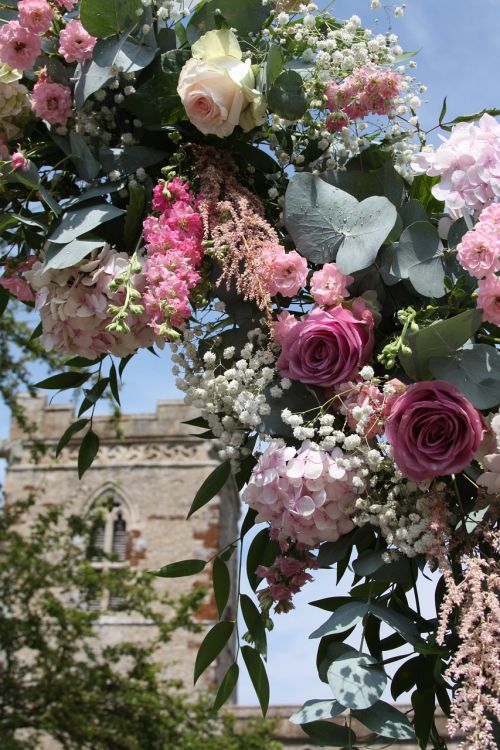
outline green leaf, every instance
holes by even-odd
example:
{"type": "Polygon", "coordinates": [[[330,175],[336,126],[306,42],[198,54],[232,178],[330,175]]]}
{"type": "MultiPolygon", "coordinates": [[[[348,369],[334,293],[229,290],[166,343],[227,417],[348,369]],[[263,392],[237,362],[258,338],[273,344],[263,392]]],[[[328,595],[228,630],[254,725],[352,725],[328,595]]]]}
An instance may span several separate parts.
{"type": "Polygon", "coordinates": [[[227,644],[234,630],[234,622],[228,621],[222,621],[214,625],[205,637],[197,653],[194,670],[194,681],[195,685],[201,675],[217,657],[227,644]]]}
{"type": "Polygon", "coordinates": [[[379,662],[369,655],[356,652],[352,654],[348,653],[340,656],[328,668],[328,681],[334,697],[345,707],[353,709],[362,709],[370,707],[379,700],[387,684],[387,676],[385,672],[375,666],[379,662]]]}
{"type": "Polygon", "coordinates": [[[370,612],[376,617],[399,633],[409,643],[415,644],[422,640],[419,635],[419,632],[414,622],[400,613],[379,604],[370,604],[370,612]]]}
{"type": "Polygon", "coordinates": [[[68,200],[64,201],[64,210],[89,200],[94,200],[95,198],[113,194],[113,193],[117,192],[125,187],[125,181],[118,181],[116,182],[103,182],[96,186],[87,189],[79,195],[75,196],[68,200]]]}
{"type": "Polygon", "coordinates": [[[268,90],[267,95],[268,106],[272,112],[288,120],[293,121],[298,120],[307,110],[308,105],[307,96],[304,89],[303,80],[299,73],[292,70],[285,70],[275,80],[268,90]]]}
{"type": "Polygon", "coordinates": [[[10,298],[9,295],[8,291],[4,288],[0,286],[0,316],[2,316],[6,309],[10,298]]]}
{"type": "Polygon", "coordinates": [[[150,67],[147,72],[148,78],[138,86],[136,92],[127,97],[121,106],[139,117],[146,124],[154,125],[171,123],[186,118],[185,111],[177,92],[177,88],[180,70],[190,56],[187,50],[173,50],[161,55],[150,67]]]}
{"type": "Polygon", "coordinates": [[[100,443],[98,435],[91,430],[89,430],[84,436],[80,445],[78,456],[78,475],[81,480],[83,475],[91,466],[98,452],[100,443]]]}
{"type": "Polygon", "coordinates": [[[478,409],[483,410],[492,408],[500,404],[500,352],[492,346],[484,344],[475,344],[446,357],[437,357],[430,359],[429,364],[430,371],[435,378],[445,380],[456,386],[471,403],[478,409]]]}
{"type": "Polygon", "coordinates": [[[339,656],[347,654],[357,654],[356,650],[351,646],[338,640],[341,636],[344,641],[352,632],[352,630],[338,636],[328,636],[320,640],[317,654],[316,663],[319,677],[322,682],[328,684],[328,670],[330,666],[339,656]]]}
{"type": "Polygon", "coordinates": [[[341,606],[352,601],[351,596],[343,596],[341,597],[328,597],[310,602],[308,603],[312,606],[314,606],[324,610],[334,612],[341,606]]]}
{"type": "Polygon", "coordinates": [[[76,209],[72,211],[68,211],[64,214],[54,230],[48,238],[49,242],[66,245],[82,235],[87,233],[104,223],[124,214],[124,210],[111,204],[99,204],[76,209]]]}
{"type": "Polygon", "coordinates": [[[197,559],[189,559],[169,564],[153,572],[156,577],[173,578],[189,576],[197,574],[203,571],[206,565],[205,561],[197,559]]]}
{"type": "Polygon", "coordinates": [[[369,576],[385,564],[382,558],[382,552],[371,550],[365,550],[353,563],[353,568],[356,574],[362,576],[369,576]]]}
{"type": "Polygon", "coordinates": [[[369,729],[384,737],[388,737],[404,741],[414,739],[415,733],[413,727],[405,715],[399,710],[383,701],[380,700],[368,708],[364,709],[356,709],[352,711],[352,716],[357,719],[369,729]]]}
{"type": "Polygon", "coordinates": [[[128,188],[129,192],[129,200],[126,213],[124,227],[124,238],[125,248],[130,251],[134,249],[142,229],[142,222],[146,198],[144,186],[139,184],[129,184],[128,188]]]}
{"type": "Polygon", "coordinates": [[[424,690],[417,690],[412,693],[411,699],[414,710],[414,723],[415,733],[421,750],[426,750],[434,721],[435,703],[435,695],[432,687],[424,690]]]}
{"type": "Polygon", "coordinates": [[[87,390],[84,390],[85,397],[82,402],[79,409],[78,416],[81,416],[85,411],[94,406],[101,397],[109,384],[109,378],[101,378],[93,387],[87,390]]]}
{"type": "Polygon", "coordinates": [[[245,594],[240,594],[240,605],[243,618],[257,650],[261,653],[264,658],[267,656],[267,643],[266,630],[261,613],[249,596],[245,594]]]}
{"type": "Polygon", "coordinates": [[[438,121],[440,125],[443,121],[445,117],[447,109],[447,96],[445,96],[443,100],[442,106],[438,120],[438,121]]]}
{"type": "Polygon", "coordinates": [[[416,222],[427,222],[428,220],[427,214],[422,204],[417,199],[411,199],[400,207],[399,212],[403,221],[404,227],[408,227],[416,222]]]}
{"type": "Polygon", "coordinates": [[[240,534],[242,539],[255,524],[255,519],[257,515],[257,511],[252,508],[248,508],[247,512],[243,521],[240,534]]]}
{"type": "Polygon", "coordinates": [[[241,652],[249,675],[258,698],[261,709],[264,716],[266,715],[269,704],[269,684],[264,664],[257,650],[246,645],[241,647],[241,652]]]}
{"type": "Polygon", "coordinates": [[[223,487],[229,478],[231,469],[229,461],[225,461],[214,469],[210,475],[206,478],[201,486],[198,490],[190,508],[187,518],[189,518],[198,510],[209,502],[223,487]]]}
{"type": "Polygon", "coordinates": [[[439,214],[443,212],[444,208],[444,202],[437,200],[432,193],[432,187],[440,181],[440,176],[429,176],[424,174],[416,176],[413,180],[410,190],[410,197],[419,200],[426,211],[430,214],[439,214]]]}
{"type": "MultiPolygon", "coordinates": [[[[131,174],[141,167],[145,168],[158,164],[166,159],[168,155],[167,151],[162,151],[144,146],[137,145],[124,148],[103,148],[99,149],[99,157],[101,160],[104,171],[108,173],[114,170],[118,170],[123,175],[131,174]]],[[[127,101],[132,97],[127,97],[127,101]]],[[[125,212],[120,209],[121,213],[125,212]]]]}
{"type": "Polygon", "coordinates": [[[360,622],[369,610],[369,606],[366,602],[360,601],[353,601],[340,606],[330,618],[321,626],[308,636],[312,639],[317,638],[321,638],[327,635],[340,633],[349,629],[360,622]]]}
{"type": "Polygon", "coordinates": [[[228,569],[226,563],[218,557],[214,558],[212,573],[214,594],[216,602],[219,618],[221,618],[226,607],[229,596],[231,583],[228,569]]]}
{"type": "Polygon", "coordinates": [[[412,687],[416,685],[417,679],[417,675],[421,666],[421,657],[417,656],[406,661],[401,665],[392,678],[391,687],[391,694],[395,701],[398,699],[400,695],[411,690],[412,687]]]}
{"type": "Polygon", "coordinates": [[[318,556],[318,563],[320,567],[327,567],[342,560],[346,554],[348,550],[354,546],[356,539],[359,534],[360,529],[355,529],[352,531],[343,535],[335,542],[325,542],[320,546],[318,556]]]}
{"type": "Polygon", "coordinates": [[[138,22],[137,10],[142,7],[140,0],[81,0],[80,5],[80,20],[85,29],[92,35],[98,38],[102,38],[117,34],[125,30],[127,27],[136,25],[138,22]]]}
{"type": "Polygon", "coordinates": [[[208,0],[198,4],[187,25],[187,35],[189,43],[193,44],[200,36],[210,30],[217,28],[215,11],[219,10],[230,28],[236,29],[238,36],[246,36],[251,33],[258,32],[268,17],[269,13],[268,9],[262,5],[261,0],[213,0],[208,0]]]}
{"type": "Polygon", "coordinates": [[[120,35],[98,40],[94,48],[92,58],[99,67],[104,68],[110,68],[113,66],[117,66],[121,68],[121,72],[125,74],[139,71],[150,65],[156,54],[156,49],[152,47],[140,44],[130,37],[129,33],[126,31],[120,35]]]}
{"type": "Polygon", "coordinates": [[[118,380],[117,372],[114,363],[112,363],[110,368],[109,375],[109,379],[110,389],[114,399],[120,407],[120,396],[118,380]]]}
{"type": "Polygon", "coordinates": [[[381,246],[394,226],[397,216],[396,208],[387,198],[380,196],[373,196],[360,203],[352,196],[344,191],[334,187],[310,173],[303,172],[294,175],[286,191],[284,211],[286,227],[295,243],[299,253],[315,264],[320,264],[335,261],[342,272],[347,274],[366,268],[373,263],[381,246]]]}
{"type": "Polygon", "coordinates": [[[403,368],[412,379],[417,380],[430,379],[432,374],[429,368],[429,361],[434,357],[441,357],[445,354],[452,354],[468,340],[478,329],[482,321],[482,314],[480,310],[475,309],[466,311],[446,320],[437,322],[408,335],[404,341],[412,350],[411,354],[399,353],[398,357],[403,368]]]}
{"type": "Polygon", "coordinates": [[[84,419],[80,419],[71,424],[66,430],[61,437],[57,445],[56,450],[56,457],[57,457],[75,434],[80,431],[89,423],[89,419],[85,418],[84,419]]]}
{"type": "Polygon", "coordinates": [[[281,47],[275,44],[272,44],[269,49],[266,59],[265,66],[265,72],[266,90],[269,90],[270,88],[283,71],[284,57],[281,47]]]}
{"type": "Polygon", "coordinates": [[[53,389],[62,390],[79,387],[89,379],[91,373],[73,372],[64,372],[47,378],[33,385],[33,387],[44,389],[53,389]]]}
{"type": "Polygon", "coordinates": [[[484,109],[479,112],[472,114],[459,116],[448,122],[446,124],[440,123],[442,128],[448,131],[452,130],[452,125],[462,122],[473,122],[480,119],[484,114],[488,114],[493,117],[498,117],[500,114],[500,109],[484,109]]]}
{"type": "Polygon", "coordinates": [[[365,151],[363,157],[362,168],[348,168],[344,170],[328,170],[321,176],[327,183],[348,193],[361,201],[372,196],[385,196],[394,204],[398,211],[400,210],[405,188],[402,177],[395,170],[390,160],[375,169],[367,169],[365,162],[365,151]]]}
{"type": "Polygon", "coordinates": [[[69,140],[71,152],[71,158],[77,169],[78,175],[84,180],[88,182],[94,179],[99,174],[101,165],[94,155],[82,136],[71,130],[69,136],[69,140]]]}
{"type": "Polygon", "coordinates": [[[262,579],[256,575],[256,570],[259,565],[271,565],[280,553],[280,548],[277,542],[269,538],[269,529],[267,526],[257,534],[252,541],[247,554],[247,574],[250,585],[254,592],[262,579]]]}
{"type": "Polygon", "coordinates": [[[334,718],[341,714],[346,708],[334,700],[317,700],[313,699],[305,702],[301,709],[290,716],[289,721],[295,724],[302,724],[334,718]]]}
{"type": "Polygon", "coordinates": [[[346,727],[337,725],[329,721],[314,721],[300,725],[304,732],[314,741],[316,745],[327,747],[353,747],[353,744],[356,740],[356,734],[346,727]]]}
{"type": "Polygon", "coordinates": [[[61,245],[49,243],[46,255],[44,266],[46,270],[53,269],[64,269],[78,264],[93,251],[104,246],[104,240],[80,240],[76,239],[61,247],[61,245]]]}
{"type": "Polygon", "coordinates": [[[416,291],[423,296],[440,298],[447,292],[444,284],[445,270],[443,262],[443,247],[437,231],[433,225],[426,221],[417,221],[405,229],[401,235],[399,241],[390,270],[391,274],[401,279],[409,279],[416,291]]]}
{"type": "Polygon", "coordinates": [[[229,668],[220,684],[213,706],[213,711],[218,711],[231,696],[236,686],[239,675],[239,667],[237,663],[233,663],[229,668]]]}

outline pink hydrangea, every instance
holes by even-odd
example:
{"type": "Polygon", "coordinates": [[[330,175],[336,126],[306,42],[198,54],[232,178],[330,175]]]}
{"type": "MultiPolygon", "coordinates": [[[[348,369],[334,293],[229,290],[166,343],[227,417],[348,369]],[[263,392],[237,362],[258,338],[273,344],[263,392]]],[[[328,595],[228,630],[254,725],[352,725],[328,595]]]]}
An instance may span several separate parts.
{"type": "Polygon", "coordinates": [[[53,14],[49,4],[44,0],[19,0],[18,5],[19,21],[22,26],[36,33],[43,33],[49,30],[51,26],[53,18],[53,14]]]}
{"type": "Polygon", "coordinates": [[[41,50],[41,39],[39,35],[20,25],[19,21],[9,21],[0,28],[0,61],[7,64],[12,68],[23,71],[33,66],[41,50]]]}
{"type": "Polygon", "coordinates": [[[353,277],[342,274],[337,268],[336,263],[326,263],[321,270],[317,271],[312,275],[311,284],[311,292],[315,301],[318,305],[331,306],[337,305],[345,298],[349,296],[347,288],[353,281],[353,277]]]}
{"type": "Polygon", "coordinates": [[[23,302],[35,302],[35,297],[34,292],[25,277],[25,273],[33,266],[36,261],[35,257],[32,257],[26,261],[19,263],[15,261],[8,261],[5,268],[6,272],[0,279],[0,287],[7,289],[12,296],[23,302]]]}
{"type": "Polygon", "coordinates": [[[34,86],[31,97],[31,106],[36,116],[52,124],[59,125],[64,125],[71,116],[72,112],[72,102],[71,89],[64,85],[52,82],[43,72],[38,81],[34,86]]]}
{"type": "MultiPolygon", "coordinates": [[[[36,307],[40,314],[43,332],[41,340],[46,350],[81,356],[92,359],[101,354],[108,352],[122,357],[132,353],[138,348],[147,347],[156,341],[146,315],[134,315],[130,312],[125,322],[131,330],[126,334],[112,333],[106,329],[112,318],[109,312],[109,305],[122,305],[124,292],[121,288],[116,292],[111,291],[109,286],[114,277],[125,270],[130,258],[124,253],[119,253],[106,246],[93,259],[84,261],[76,266],[60,270],[45,270],[42,262],[36,262],[31,270],[25,274],[25,278],[36,294],[36,307]]],[[[133,277],[133,285],[141,294],[144,287],[144,276],[136,273],[133,277]]]]}
{"type": "Polygon", "coordinates": [[[490,274],[500,270],[500,234],[490,230],[480,222],[474,229],[466,233],[457,248],[458,261],[463,268],[473,277],[480,279],[490,274]]]}
{"type": "Polygon", "coordinates": [[[71,19],[60,33],[60,41],[59,52],[68,63],[75,62],[83,63],[84,61],[92,58],[93,50],[97,40],[85,30],[80,21],[76,19],[71,19]]]}
{"type": "Polygon", "coordinates": [[[459,210],[467,209],[480,211],[500,196],[500,126],[492,116],[484,113],[477,126],[471,123],[457,123],[448,139],[442,137],[443,143],[435,152],[423,152],[414,157],[412,167],[416,173],[425,173],[431,176],[441,176],[440,182],[432,188],[433,195],[439,200],[445,201],[448,208],[459,210]]]}
{"type": "Polygon", "coordinates": [[[305,285],[308,273],[307,260],[298,254],[296,251],[286,252],[282,246],[278,244],[269,245],[264,254],[266,262],[268,263],[270,275],[268,281],[268,290],[271,295],[275,295],[279,293],[286,297],[292,297],[305,285]]]}
{"type": "Polygon", "coordinates": [[[484,279],[480,279],[478,285],[478,291],[477,306],[482,310],[483,316],[483,320],[487,321],[496,325],[500,325],[500,277],[495,275],[491,275],[484,279]]]}
{"type": "Polygon", "coordinates": [[[280,539],[290,539],[313,547],[324,541],[335,541],[354,527],[350,515],[351,503],[358,494],[352,485],[351,476],[339,463],[344,454],[337,448],[330,453],[313,449],[306,440],[298,451],[292,447],[283,447],[280,443],[271,442],[260,458],[242,495],[243,500],[258,513],[256,522],[269,522],[272,528],[277,530],[280,539]]]}

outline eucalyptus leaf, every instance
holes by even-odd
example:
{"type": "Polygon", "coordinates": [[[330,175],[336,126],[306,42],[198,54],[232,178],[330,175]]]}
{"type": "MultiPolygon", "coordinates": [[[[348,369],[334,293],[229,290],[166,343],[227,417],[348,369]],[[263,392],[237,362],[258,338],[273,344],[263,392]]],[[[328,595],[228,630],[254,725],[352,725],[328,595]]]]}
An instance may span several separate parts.
{"type": "Polygon", "coordinates": [[[136,12],[142,6],[140,0],[81,0],[80,5],[80,19],[83,26],[90,34],[98,38],[102,38],[118,34],[127,28],[135,25],[139,21],[136,12]]]}
{"type": "Polygon", "coordinates": [[[432,375],[436,378],[448,381],[458,388],[475,407],[481,410],[496,407],[500,402],[500,352],[492,346],[484,344],[474,344],[469,347],[462,349],[447,357],[435,357],[430,359],[429,366],[432,375]]]}
{"type": "Polygon", "coordinates": [[[99,204],[80,208],[65,212],[61,219],[52,233],[48,238],[49,242],[66,245],[82,235],[87,233],[104,223],[124,214],[124,210],[111,204],[99,204]]]}
{"type": "Polygon", "coordinates": [[[369,610],[369,606],[366,602],[360,601],[353,601],[343,605],[337,609],[326,622],[312,633],[309,637],[312,639],[317,638],[321,638],[327,635],[339,633],[347,630],[360,622],[369,610]]]}
{"type": "Polygon", "coordinates": [[[268,17],[268,9],[262,5],[261,0],[208,0],[197,4],[187,26],[187,35],[189,43],[193,44],[200,36],[210,30],[217,28],[216,21],[216,11],[220,11],[230,28],[234,28],[240,37],[259,31],[268,17]]]}
{"type": "Polygon", "coordinates": [[[69,140],[70,138],[71,157],[77,169],[79,176],[88,182],[93,180],[99,174],[101,166],[99,161],[97,160],[87,144],[80,134],[70,130],[69,140]]]}
{"type": "Polygon", "coordinates": [[[103,68],[109,68],[112,66],[120,67],[122,73],[130,73],[139,71],[146,67],[151,63],[155,56],[156,50],[152,47],[140,44],[130,37],[129,32],[124,32],[123,34],[98,40],[94,48],[93,55],[93,59],[97,65],[103,68]]]}
{"type": "Polygon", "coordinates": [[[330,666],[328,670],[328,682],[332,691],[334,698],[347,708],[356,709],[365,709],[376,703],[382,694],[387,684],[387,676],[385,672],[375,666],[379,662],[369,655],[356,652],[352,654],[345,654],[336,659],[330,666]]]}
{"type": "Polygon", "coordinates": [[[118,170],[122,175],[129,174],[136,171],[140,167],[144,168],[155,165],[163,161],[168,156],[167,152],[143,146],[137,145],[124,148],[101,148],[98,153],[102,163],[103,170],[108,173],[114,170],[118,170]]]}
{"type": "Polygon", "coordinates": [[[298,173],[292,178],[285,195],[284,213],[286,226],[300,254],[317,264],[335,261],[342,273],[351,273],[368,267],[373,263],[381,246],[394,226],[397,216],[396,208],[385,197],[373,196],[359,203],[355,198],[344,191],[334,187],[309,173],[298,173]]]}
{"type": "Polygon", "coordinates": [[[75,104],[78,108],[82,107],[84,103],[92,94],[101,89],[115,76],[110,67],[103,68],[92,60],[87,60],[77,66],[75,70],[75,76],[76,81],[74,89],[74,94],[75,104]]]}
{"type": "Polygon", "coordinates": [[[304,703],[301,709],[290,716],[289,721],[294,724],[302,724],[320,720],[326,720],[340,715],[346,708],[334,700],[309,700],[304,703]]]}
{"type": "Polygon", "coordinates": [[[352,716],[357,719],[369,729],[384,737],[388,737],[404,741],[414,739],[415,732],[410,722],[404,713],[383,701],[380,700],[368,708],[364,709],[356,709],[352,711],[352,716]]]}
{"type": "Polygon", "coordinates": [[[401,364],[408,375],[415,380],[429,379],[433,376],[429,366],[430,359],[447,354],[452,355],[471,338],[478,329],[482,321],[482,312],[477,309],[471,309],[442,321],[437,322],[408,335],[403,342],[411,349],[411,354],[400,352],[398,356],[401,364]]]}
{"type": "Polygon", "coordinates": [[[329,721],[315,721],[307,723],[301,725],[304,732],[314,741],[315,745],[326,747],[348,747],[353,748],[356,736],[352,731],[346,727],[337,725],[329,721]]]}
{"type": "Polygon", "coordinates": [[[356,574],[362,576],[369,576],[385,564],[382,558],[382,552],[371,550],[367,550],[360,555],[353,563],[353,568],[356,574]]]}
{"type": "Polygon", "coordinates": [[[352,195],[360,201],[373,196],[384,196],[390,200],[399,212],[405,188],[403,179],[394,168],[392,163],[389,159],[381,166],[374,169],[347,168],[346,170],[327,170],[320,177],[329,184],[341,189],[352,195]]]}
{"type": "Polygon", "coordinates": [[[443,259],[443,247],[437,231],[433,225],[426,221],[417,221],[406,228],[400,236],[398,246],[391,267],[391,273],[401,279],[409,279],[412,285],[419,294],[428,297],[440,298],[447,292],[444,284],[445,270],[443,259]]]}
{"type": "Polygon", "coordinates": [[[267,101],[270,109],[276,114],[288,120],[293,121],[298,120],[306,112],[308,104],[307,96],[304,89],[302,77],[296,72],[292,70],[284,70],[277,78],[269,88],[267,94],[267,101]]]}
{"type": "Polygon", "coordinates": [[[266,59],[265,66],[265,74],[266,90],[269,90],[283,70],[284,56],[280,46],[276,44],[270,46],[266,59]]]}

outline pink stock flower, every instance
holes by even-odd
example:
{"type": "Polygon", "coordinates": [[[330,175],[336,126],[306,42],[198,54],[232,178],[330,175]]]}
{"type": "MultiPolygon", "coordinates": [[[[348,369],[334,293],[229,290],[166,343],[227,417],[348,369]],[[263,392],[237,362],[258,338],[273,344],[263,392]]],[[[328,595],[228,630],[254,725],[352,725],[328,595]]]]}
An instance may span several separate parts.
{"type": "Polygon", "coordinates": [[[26,28],[23,28],[18,21],[9,21],[0,28],[0,61],[7,64],[12,68],[23,71],[33,66],[41,50],[41,40],[39,35],[26,28]]]}
{"type": "Polygon", "coordinates": [[[459,123],[455,125],[449,138],[443,140],[442,145],[434,152],[422,152],[414,157],[412,168],[418,173],[425,173],[431,176],[441,176],[440,182],[432,188],[433,195],[439,200],[444,200],[448,208],[459,210],[481,210],[500,196],[500,124],[490,115],[484,113],[477,126],[471,123],[459,123]]]}
{"type": "Polygon", "coordinates": [[[86,60],[91,59],[94,47],[96,43],[97,39],[86,31],[80,21],[76,19],[71,19],[60,33],[60,41],[59,52],[68,63],[75,62],[83,63],[86,60]]]}
{"type": "Polygon", "coordinates": [[[337,268],[335,263],[326,263],[322,269],[313,273],[311,281],[311,292],[317,305],[334,306],[340,304],[342,299],[349,296],[347,288],[353,281],[353,277],[342,274],[337,268]]]}
{"type": "Polygon", "coordinates": [[[458,261],[463,268],[468,271],[471,276],[480,279],[500,269],[500,234],[490,230],[488,225],[479,222],[474,229],[466,233],[457,248],[458,261]]]}
{"type": "Polygon", "coordinates": [[[43,33],[49,30],[52,24],[53,14],[49,4],[44,0],[19,0],[18,5],[19,19],[21,26],[28,29],[33,32],[38,33],[43,33]]]}
{"type": "Polygon", "coordinates": [[[313,450],[306,441],[298,451],[291,447],[284,447],[273,441],[260,458],[242,495],[243,500],[258,512],[257,521],[268,521],[272,528],[278,530],[279,538],[285,540],[289,538],[312,547],[325,540],[334,541],[354,527],[349,514],[350,503],[358,495],[351,482],[351,475],[338,464],[344,453],[338,448],[329,453],[319,450],[313,450]]]}
{"type": "Polygon", "coordinates": [[[273,327],[273,331],[274,339],[278,344],[282,345],[287,334],[298,322],[296,317],[284,310],[283,312],[279,313],[273,327]]]}
{"type": "Polygon", "coordinates": [[[363,320],[339,305],[327,312],[316,307],[308,316],[298,321],[285,336],[277,366],[282,375],[301,382],[326,388],[351,379],[368,360],[372,353],[374,341],[372,312],[365,308],[363,320]]]}
{"type": "Polygon", "coordinates": [[[479,413],[457,388],[445,381],[414,382],[405,392],[395,400],[386,424],[386,436],[392,447],[394,459],[401,472],[409,479],[418,482],[428,480],[434,477],[457,473],[469,465],[481,443],[484,431],[483,423],[479,413]]]}
{"type": "Polygon", "coordinates": [[[287,253],[281,245],[277,244],[268,246],[265,255],[266,259],[269,265],[270,277],[268,281],[268,287],[270,295],[275,295],[279,293],[287,297],[293,297],[306,282],[308,270],[307,265],[307,260],[294,251],[287,253]]]}
{"type": "Polygon", "coordinates": [[[71,115],[72,111],[72,102],[71,89],[61,84],[54,83],[43,74],[34,86],[31,98],[31,106],[36,116],[47,121],[51,124],[64,125],[71,115]]]}
{"type": "Polygon", "coordinates": [[[482,309],[483,315],[483,320],[493,323],[495,325],[500,325],[500,277],[491,275],[484,279],[480,279],[478,283],[478,293],[477,304],[478,308],[482,309]]]}
{"type": "Polygon", "coordinates": [[[11,155],[11,159],[12,165],[14,169],[19,169],[23,171],[27,171],[29,164],[28,160],[22,152],[18,150],[11,155]]]}

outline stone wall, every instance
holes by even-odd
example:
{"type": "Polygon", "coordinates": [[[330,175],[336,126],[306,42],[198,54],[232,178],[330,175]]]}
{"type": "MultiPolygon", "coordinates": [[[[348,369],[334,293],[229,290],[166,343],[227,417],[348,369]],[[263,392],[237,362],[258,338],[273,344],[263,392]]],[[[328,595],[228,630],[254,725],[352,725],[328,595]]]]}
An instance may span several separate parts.
{"type": "MultiPolygon", "coordinates": [[[[180,401],[159,402],[155,414],[124,416],[116,423],[106,417],[94,417],[94,429],[101,439],[99,455],[91,468],[79,482],[76,471],[78,442],[73,440],[56,461],[54,457],[57,441],[74,418],[72,405],[50,405],[43,396],[22,399],[30,418],[37,426],[37,436],[46,442],[48,449],[37,465],[33,463],[29,444],[14,423],[8,443],[8,467],[5,490],[6,499],[21,498],[34,490],[39,505],[66,503],[69,512],[85,514],[102,495],[110,493],[117,497],[125,509],[128,535],[127,555],[130,564],[146,570],[156,569],[170,562],[188,558],[208,559],[219,549],[236,538],[239,508],[236,490],[231,484],[186,523],[186,517],[197,489],[218,463],[211,443],[194,437],[195,428],[181,423],[197,415],[180,401]]],[[[200,634],[179,633],[160,656],[161,663],[168,664],[168,675],[181,679],[191,689],[195,654],[206,631],[217,619],[214,599],[208,596],[197,615],[204,628],[200,634]]],[[[117,611],[104,612],[99,623],[100,634],[105,644],[125,640],[143,641],[151,627],[148,623],[135,621],[117,611]]],[[[158,590],[165,589],[173,596],[185,593],[188,587],[201,584],[209,587],[211,572],[208,565],[204,572],[195,578],[157,579],[158,590]]],[[[201,688],[213,687],[227,668],[233,647],[232,643],[212,670],[208,670],[199,682],[201,688]]],[[[234,601],[228,605],[234,613],[234,601]]]]}

